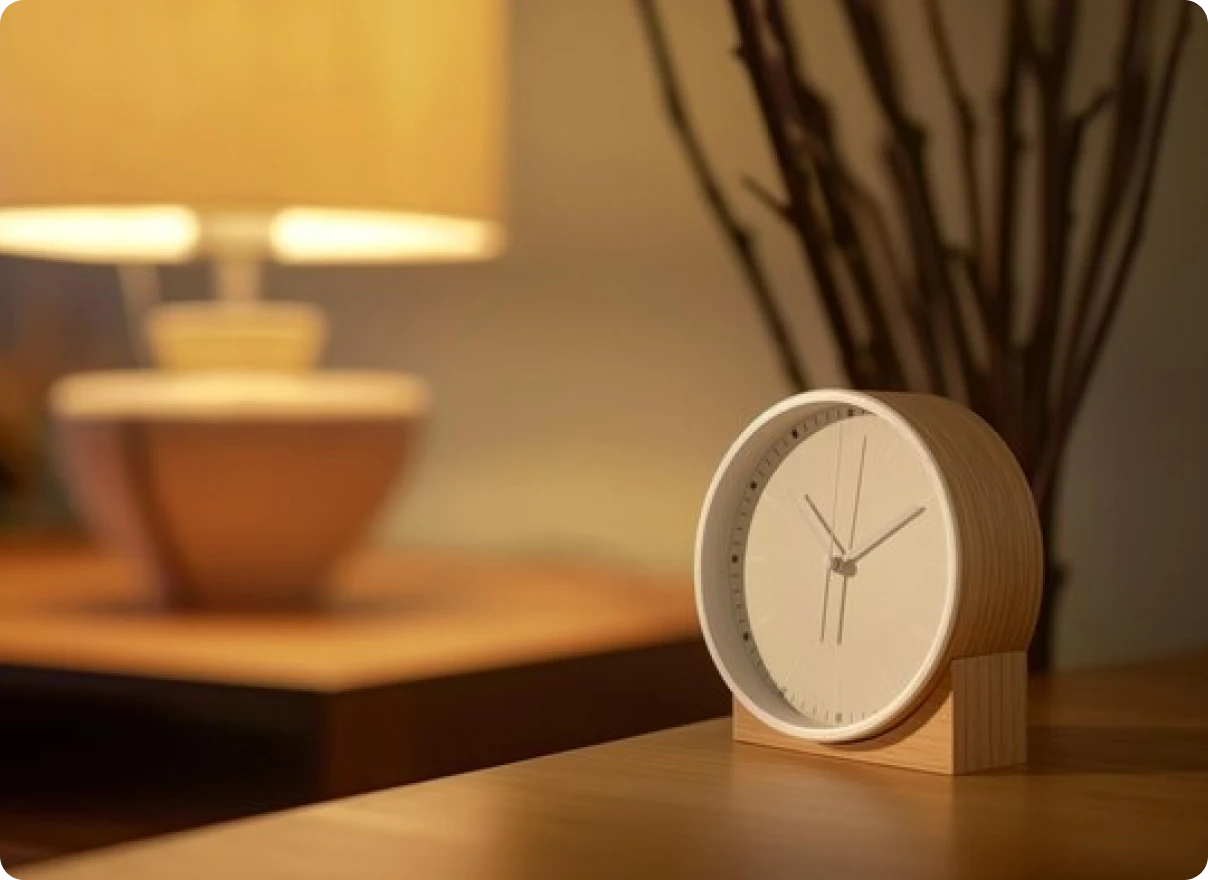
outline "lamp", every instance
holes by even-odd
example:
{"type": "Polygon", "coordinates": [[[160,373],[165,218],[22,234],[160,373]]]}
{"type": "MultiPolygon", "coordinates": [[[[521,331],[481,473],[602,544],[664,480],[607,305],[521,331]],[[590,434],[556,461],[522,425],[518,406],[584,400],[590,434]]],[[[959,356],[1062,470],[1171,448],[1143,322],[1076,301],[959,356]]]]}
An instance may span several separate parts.
{"type": "Polygon", "coordinates": [[[346,264],[480,260],[496,256],[502,248],[505,0],[23,0],[6,8],[0,21],[0,250],[33,257],[118,264],[127,267],[207,258],[215,266],[216,301],[159,306],[150,312],[144,328],[159,370],[68,377],[51,393],[67,475],[86,517],[151,564],[169,599],[183,604],[270,605],[313,599],[317,577],[348,545],[384,492],[426,406],[423,384],[402,375],[311,372],[326,333],[322,312],[302,304],[259,301],[261,262],[346,264]],[[303,500],[317,509],[308,517],[297,509],[303,500]],[[210,472],[201,482],[180,469],[210,472]]]}

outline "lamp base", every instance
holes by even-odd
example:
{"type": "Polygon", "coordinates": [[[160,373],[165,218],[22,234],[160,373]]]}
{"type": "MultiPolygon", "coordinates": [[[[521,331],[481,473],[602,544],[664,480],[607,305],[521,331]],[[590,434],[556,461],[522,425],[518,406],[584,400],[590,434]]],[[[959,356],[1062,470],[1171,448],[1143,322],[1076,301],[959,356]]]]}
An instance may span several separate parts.
{"type": "Polygon", "coordinates": [[[328,333],[326,319],[321,309],[304,303],[251,300],[220,300],[168,304],[155,307],[147,317],[144,328],[151,357],[156,365],[166,370],[181,371],[219,370],[286,371],[309,370],[317,365],[324,350],[328,333]]]}

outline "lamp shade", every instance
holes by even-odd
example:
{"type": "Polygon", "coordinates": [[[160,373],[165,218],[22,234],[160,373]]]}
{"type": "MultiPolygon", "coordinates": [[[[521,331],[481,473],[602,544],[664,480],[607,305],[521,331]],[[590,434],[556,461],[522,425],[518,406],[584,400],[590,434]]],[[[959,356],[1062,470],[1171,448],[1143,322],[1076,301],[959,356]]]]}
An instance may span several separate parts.
{"type": "Polygon", "coordinates": [[[0,21],[0,250],[53,258],[102,261],[177,261],[208,253],[270,256],[285,262],[344,262],[478,259],[496,255],[502,247],[506,0],[22,0],[6,8],[0,21]]]}

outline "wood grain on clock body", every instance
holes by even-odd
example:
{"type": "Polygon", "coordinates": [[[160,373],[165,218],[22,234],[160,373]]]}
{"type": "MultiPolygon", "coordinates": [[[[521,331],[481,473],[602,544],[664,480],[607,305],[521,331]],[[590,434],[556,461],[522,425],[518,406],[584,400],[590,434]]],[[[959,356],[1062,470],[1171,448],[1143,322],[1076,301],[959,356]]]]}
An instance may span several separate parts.
{"type": "Polygon", "coordinates": [[[969,410],[946,399],[924,394],[878,393],[868,395],[882,401],[905,418],[929,449],[947,486],[958,540],[959,590],[956,622],[944,660],[1027,650],[1039,613],[1043,576],[1043,545],[1039,521],[1030,488],[1010,449],[991,427],[969,410]]]}

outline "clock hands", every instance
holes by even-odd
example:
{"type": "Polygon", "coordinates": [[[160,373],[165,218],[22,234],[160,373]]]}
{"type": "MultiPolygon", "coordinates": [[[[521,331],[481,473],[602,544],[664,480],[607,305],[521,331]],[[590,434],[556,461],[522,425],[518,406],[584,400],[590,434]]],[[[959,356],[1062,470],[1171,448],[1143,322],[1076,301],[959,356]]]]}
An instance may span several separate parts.
{"type": "MultiPolygon", "coordinates": [[[[864,470],[868,441],[868,437],[865,433],[862,443],[852,515],[849,543],[854,543],[856,529],[862,491],[864,470]]],[[[844,564],[839,572],[842,576],[841,596],[837,636],[837,644],[842,645],[848,581],[852,573],[852,569],[849,563],[845,552],[841,558],[844,564]]]]}
{"type": "MultiPolygon", "coordinates": [[[[825,571],[823,603],[821,611],[819,633],[819,641],[824,643],[829,606],[831,582],[833,570],[834,557],[833,546],[827,549],[827,566],[825,571]]],[[[845,425],[841,423],[839,427],[839,432],[836,456],[835,479],[832,496],[832,511],[831,520],[835,519],[838,506],[839,484],[839,474],[842,468],[844,439],[846,435],[845,425]]],[[[811,507],[815,512],[829,534],[834,545],[837,545],[842,553],[843,549],[833,531],[814,506],[812,500],[807,498],[811,507]]]]}
{"type": "Polygon", "coordinates": [[[924,513],[926,508],[920,505],[904,513],[878,533],[876,537],[864,543],[843,557],[842,562],[845,567],[853,566],[904,528],[924,513]]]}
{"type": "MultiPolygon", "coordinates": [[[[829,539],[826,548],[829,555],[833,556],[833,551],[837,548],[840,556],[846,555],[846,550],[823,515],[810,496],[807,493],[804,497],[806,503],[829,539]]],[[[815,529],[813,532],[817,538],[819,537],[815,529]]],[[[812,526],[814,522],[810,519],[812,526]]]]}
{"type": "MultiPolygon", "coordinates": [[[[907,510],[877,532],[873,538],[856,545],[855,540],[858,527],[869,438],[866,434],[862,439],[847,545],[840,539],[831,523],[808,493],[802,496],[792,496],[808,525],[815,540],[826,549],[827,555],[820,633],[820,641],[825,639],[832,575],[841,576],[836,641],[836,645],[842,645],[845,625],[847,593],[850,579],[857,574],[857,564],[926,512],[926,505],[919,504],[907,510]],[[803,506],[798,498],[804,498],[803,506]]],[[[840,437],[835,480],[835,502],[837,506],[842,457],[842,433],[840,437]]]]}

